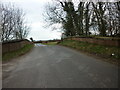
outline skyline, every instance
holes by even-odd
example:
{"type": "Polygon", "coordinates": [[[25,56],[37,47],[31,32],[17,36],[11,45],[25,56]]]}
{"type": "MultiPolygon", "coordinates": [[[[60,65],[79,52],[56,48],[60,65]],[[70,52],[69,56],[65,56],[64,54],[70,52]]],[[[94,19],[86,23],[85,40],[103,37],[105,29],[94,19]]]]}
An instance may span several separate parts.
{"type": "MultiPolygon", "coordinates": [[[[45,6],[49,3],[47,2],[52,3],[54,2],[51,0],[3,0],[5,1],[1,1],[1,2],[6,4],[7,2],[7,4],[10,3],[14,4],[16,8],[17,7],[23,9],[23,11],[24,11],[26,15],[25,14],[25,18],[27,22],[27,23],[31,28],[30,32],[27,38],[28,39],[32,37],[35,40],[43,40],[56,39],[60,39],[61,37],[62,30],[58,29],[59,30],[54,30],[53,32],[52,28],[53,30],[52,26],[51,26],[47,28],[44,27],[46,27],[46,23],[48,23],[44,21],[44,17],[43,15],[45,11],[45,6]]],[[[60,25],[56,24],[57,27],[60,27],[60,25]]],[[[76,0],[74,0],[74,1],[77,5],[76,0]]],[[[110,1],[114,1],[112,0],[107,0],[110,1]]],[[[95,0],[91,0],[93,1],[95,0]]],[[[114,0],[116,1],[118,0],[114,0]]]]}

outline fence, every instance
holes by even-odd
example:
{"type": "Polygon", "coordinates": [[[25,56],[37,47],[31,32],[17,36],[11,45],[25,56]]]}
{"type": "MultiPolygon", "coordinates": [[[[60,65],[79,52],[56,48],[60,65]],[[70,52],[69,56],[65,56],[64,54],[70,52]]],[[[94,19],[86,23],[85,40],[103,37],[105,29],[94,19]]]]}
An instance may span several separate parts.
{"type": "Polygon", "coordinates": [[[15,40],[7,42],[2,43],[2,54],[13,51],[17,50],[23,47],[28,44],[32,44],[33,43],[26,39],[24,40],[15,40]]]}
{"type": "Polygon", "coordinates": [[[116,40],[105,39],[95,38],[79,38],[71,37],[73,38],[68,38],[68,40],[73,40],[85,42],[96,44],[101,45],[107,46],[111,46],[120,47],[120,39],[116,40]]]}

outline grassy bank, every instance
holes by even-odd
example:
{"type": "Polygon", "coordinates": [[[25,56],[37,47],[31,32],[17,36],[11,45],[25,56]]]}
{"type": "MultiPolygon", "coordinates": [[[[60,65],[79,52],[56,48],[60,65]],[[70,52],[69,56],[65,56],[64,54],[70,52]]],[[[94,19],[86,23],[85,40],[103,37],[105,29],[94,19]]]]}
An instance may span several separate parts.
{"type": "Polygon", "coordinates": [[[26,45],[22,48],[18,50],[6,53],[2,55],[2,61],[7,61],[13,58],[17,57],[26,53],[31,50],[34,45],[32,44],[28,44],[30,45],[26,45]]]}
{"type": "Polygon", "coordinates": [[[86,42],[82,42],[73,40],[65,40],[59,44],[62,45],[73,48],[75,48],[75,49],[90,53],[96,55],[100,56],[101,57],[108,58],[106,59],[111,59],[112,62],[116,62],[117,60],[117,63],[119,59],[120,61],[120,48],[118,47],[112,47],[99,45],[87,43],[86,42]]]}

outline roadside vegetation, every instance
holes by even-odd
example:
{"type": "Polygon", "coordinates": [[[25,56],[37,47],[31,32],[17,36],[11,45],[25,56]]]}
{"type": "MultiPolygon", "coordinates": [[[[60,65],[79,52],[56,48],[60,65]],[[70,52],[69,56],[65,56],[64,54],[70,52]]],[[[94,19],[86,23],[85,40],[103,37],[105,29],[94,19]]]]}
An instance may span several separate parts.
{"type": "Polygon", "coordinates": [[[120,37],[106,37],[105,37],[96,36],[92,38],[95,38],[102,39],[115,40],[120,40],[120,37]]]}
{"type": "Polygon", "coordinates": [[[120,65],[120,60],[119,62],[120,58],[120,47],[115,47],[105,46],[93,44],[85,42],[83,42],[72,40],[64,40],[59,44],[61,45],[73,48],[79,50],[93,54],[94,54],[101,57],[108,59],[109,59],[109,62],[118,64],[119,63],[120,65]]]}
{"type": "Polygon", "coordinates": [[[27,45],[26,45],[22,48],[15,51],[9,52],[2,55],[2,61],[7,61],[14,58],[24,54],[28,52],[33,48],[34,44],[29,44],[27,45]]]}

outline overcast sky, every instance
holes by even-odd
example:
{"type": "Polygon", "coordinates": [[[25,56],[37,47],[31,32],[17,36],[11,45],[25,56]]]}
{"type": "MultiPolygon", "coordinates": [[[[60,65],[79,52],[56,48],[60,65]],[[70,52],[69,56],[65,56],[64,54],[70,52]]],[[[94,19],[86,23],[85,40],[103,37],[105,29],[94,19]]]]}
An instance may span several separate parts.
{"type": "Polygon", "coordinates": [[[26,17],[27,23],[27,24],[31,26],[31,28],[30,32],[28,36],[28,40],[30,37],[33,37],[34,40],[44,40],[55,39],[59,39],[61,38],[61,34],[60,30],[56,30],[58,31],[54,30],[53,32],[52,28],[44,28],[46,25],[44,19],[43,21],[44,16],[43,15],[45,11],[45,5],[49,3],[48,2],[52,3],[52,0],[0,0],[1,1],[4,3],[12,3],[16,5],[14,6],[16,6],[23,9],[23,10],[26,14],[25,19],[26,17]]]}

